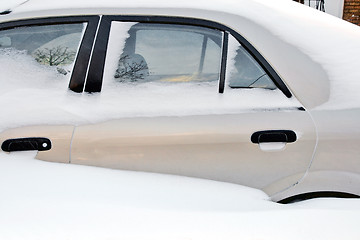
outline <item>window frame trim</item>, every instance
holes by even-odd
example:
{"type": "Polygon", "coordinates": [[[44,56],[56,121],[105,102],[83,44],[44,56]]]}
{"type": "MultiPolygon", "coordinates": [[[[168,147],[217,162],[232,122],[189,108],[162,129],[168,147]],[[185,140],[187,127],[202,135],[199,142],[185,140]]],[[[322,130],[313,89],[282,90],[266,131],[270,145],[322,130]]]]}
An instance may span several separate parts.
{"type": "MultiPolygon", "coordinates": [[[[171,24],[188,25],[210,28],[221,31],[225,34],[226,33],[231,34],[249,53],[268,75],[277,87],[277,88],[281,90],[286,97],[291,98],[292,94],[289,89],[277,73],[261,54],[240,34],[234,30],[222,24],[208,20],[187,17],[165,16],[155,16],[133,15],[103,15],[100,22],[99,32],[95,40],[94,53],[90,63],[90,67],[87,79],[86,80],[85,92],[100,92],[102,87],[102,79],[104,70],[107,47],[111,25],[111,21],[128,22],[151,23],[171,24]]],[[[221,67],[225,72],[226,70],[225,64],[222,60],[221,67]]],[[[221,86],[219,83],[219,92],[221,90],[221,86]]]]}
{"type": "Polygon", "coordinates": [[[223,31],[223,38],[222,47],[221,52],[222,50],[221,57],[220,75],[219,80],[219,88],[218,92],[220,93],[224,93],[225,85],[226,72],[226,68],[228,52],[228,47],[229,33],[225,31],[224,33],[223,31]]]}

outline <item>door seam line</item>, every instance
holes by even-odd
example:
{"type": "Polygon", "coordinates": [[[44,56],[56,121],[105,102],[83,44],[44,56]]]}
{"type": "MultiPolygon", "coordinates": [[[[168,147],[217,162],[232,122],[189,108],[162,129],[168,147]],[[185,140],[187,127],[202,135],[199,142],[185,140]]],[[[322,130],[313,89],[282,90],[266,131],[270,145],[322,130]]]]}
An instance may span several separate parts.
{"type": "Polygon", "coordinates": [[[74,126],[72,133],[71,140],[70,141],[69,156],[69,163],[71,163],[72,150],[72,146],[74,138],[75,131],[77,127],[78,126],[74,126]]]}
{"type": "Polygon", "coordinates": [[[309,173],[309,171],[314,161],[317,150],[319,139],[318,128],[316,123],[311,113],[311,112],[306,109],[305,110],[308,114],[310,117],[314,127],[316,140],[315,143],[314,148],[309,164],[302,177],[295,183],[282,190],[279,191],[271,195],[270,198],[273,198],[280,194],[284,193],[289,190],[295,187],[301,183],[306,177],[309,173]]]}

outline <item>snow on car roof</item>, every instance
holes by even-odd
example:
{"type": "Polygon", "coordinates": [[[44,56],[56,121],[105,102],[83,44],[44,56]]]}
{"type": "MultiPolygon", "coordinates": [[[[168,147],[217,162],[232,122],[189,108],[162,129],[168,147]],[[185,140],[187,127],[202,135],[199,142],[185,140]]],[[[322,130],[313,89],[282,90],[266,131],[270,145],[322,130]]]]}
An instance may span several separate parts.
{"type": "MultiPolygon", "coordinates": [[[[210,1],[200,0],[196,1],[188,0],[181,1],[147,0],[130,0],[121,1],[109,0],[97,1],[93,0],[81,1],[64,0],[60,1],[30,0],[13,1],[13,13],[0,17],[0,21],[23,16],[52,16],[62,14],[66,15],[73,14],[146,14],[193,17],[208,19],[222,23],[229,26],[244,36],[267,59],[293,92],[307,108],[349,108],[360,107],[360,100],[357,91],[360,87],[360,73],[358,57],[360,53],[360,28],[354,25],[327,14],[289,0],[214,0],[210,1]]],[[[11,8],[7,2],[1,9],[11,8]]]]}

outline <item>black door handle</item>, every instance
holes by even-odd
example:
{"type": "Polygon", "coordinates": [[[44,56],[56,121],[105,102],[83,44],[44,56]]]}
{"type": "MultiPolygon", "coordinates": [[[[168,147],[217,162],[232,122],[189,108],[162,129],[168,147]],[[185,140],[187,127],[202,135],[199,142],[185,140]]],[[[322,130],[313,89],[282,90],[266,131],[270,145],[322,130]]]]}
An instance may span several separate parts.
{"type": "Polygon", "coordinates": [[[252,143],[256,143],[257,144],[261,143],[280,142],[291,143],[296,141],[297,137],[295,132],[290,130],[270,130],[266,131],[259,131],[252,134],[251,139],[252,143]]]}
{"type": "Polygon", "coordinates": [[[43,151],[50,150],[52,146],[51,147],[51,142],[49,139],[45,138],[18,138],[14,139],[9,139],[4,141],[1,146],[1,149],[6,152],[19,151],[27,151],[32,150],[43,151]]]}

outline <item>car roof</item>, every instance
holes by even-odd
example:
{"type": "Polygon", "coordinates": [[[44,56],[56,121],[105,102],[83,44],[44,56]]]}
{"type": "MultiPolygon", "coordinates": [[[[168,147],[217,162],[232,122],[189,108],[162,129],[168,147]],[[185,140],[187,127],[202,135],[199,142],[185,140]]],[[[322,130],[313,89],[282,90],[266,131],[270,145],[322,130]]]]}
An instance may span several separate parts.
{"type": "Polygon", "coordinates": [[[273,67],[297,98],[308,108],[313,108],[334,100],[333,96],[337,96],[337,83],[348,81],[349,90],[359,87],[357,83],[348,79],[360,78],[360,70],[349,72],[348,68],[357,69],[359,60],[348,59],[350,54],[359,56],[360,52],[358,45],[360,38],[360,28],[337,18],[289,0],[198,0],[169,1],[159,0],[124,0],[120,1],[110,0],[81,0],[77,1],[69,0],[56,1],[38,0],[20,0],[11,7],[11,13],[0,16],[0,22],[20,19],[56,16],[83,15],[147,15],[174,16],[205,19],[221,23],[235,30],[248,40],[264,57],[273,67]],[[346,78],[341,74],[347,71],[346,78]]]}

